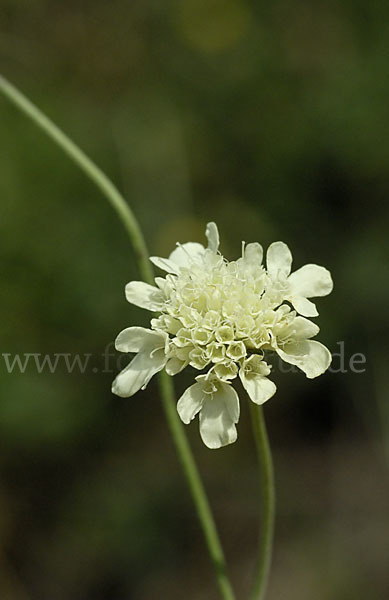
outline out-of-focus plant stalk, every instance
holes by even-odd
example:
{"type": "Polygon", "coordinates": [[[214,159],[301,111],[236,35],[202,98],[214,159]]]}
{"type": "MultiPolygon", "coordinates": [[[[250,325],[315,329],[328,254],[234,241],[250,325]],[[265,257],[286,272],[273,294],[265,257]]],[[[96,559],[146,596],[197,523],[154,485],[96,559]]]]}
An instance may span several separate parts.
{"type": "MultiPolygon", "coordinates": [[[[141,229],[130,207],[118,189],[99,167],[50,119],[12,84],[0,75],[0,92],[27,116],[59,146],[102,192],[119,217],[129,236],[136,258],[141,276],[146,282],[154,284],[154,278],[147,248],[141,229]]],[[[220,593],[223,600],[234,600],[234,594],[228,577],[224,555],[210,507],[199,473],[182,424],[176,411],[174,390],[171,378],[165,373],[159,373],[159,379],[161,396],[166,417],[183,470],[190,490],[204,535],[212,563],[214,567],[220,593]]]]}
{"type": "Polygon", "coordinates": [[[275,491],[273,465],[271,453],[263,412],[263,408],[249,401],[251,413],[253,430],[257,452],[259,471],[261,504],[260,509],[260,521],[258,554],[254,584],[249,600],[264,600],[266,593],[271,564],[274,529],[275,507],[275,491]]]}

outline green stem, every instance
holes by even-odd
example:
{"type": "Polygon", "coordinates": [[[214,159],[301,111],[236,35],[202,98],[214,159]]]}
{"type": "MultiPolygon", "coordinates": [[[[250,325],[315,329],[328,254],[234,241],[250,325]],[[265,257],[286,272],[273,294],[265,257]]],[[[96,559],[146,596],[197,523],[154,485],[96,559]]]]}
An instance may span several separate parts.
{"type": "Polygon", "coordinates": [[[257,452],[259,470],[261,502],[259,541],[258,555],[254,585],[250,596],[250,600],[264,600],[270,571],[274,530],[275,502],[275,495],[273,465],[270,447],[262,407],[257,405],[250,401],[250,405],[253,429],[257,452]]]}
{"type": "Polygon", "coordinates": [[[131,240],[142,278],[150,283],[154,283],[152,267],[148,258],[148,251],[141,231],[136,219],[127,203],[117,188],[99,167],[53,122],[37,107],[13,85],[0,75],[0,91],[58,145],[102,192],[118,215],[124,226],[131,240]]]}
{"type": "MultiPolygon", "coordinates": [[[[100,168],[64,133],[26,97],[0,74],[0,91],[54,141],[74,162],[101,191],[118,215],[130,238],[142,278],[150,284],[154,284],[153,272],[149,259],[149,255],[143,235],[135,216],[122,195],[116,187],[100,168]]],[[[196,509],[205,538],[211,560],[214,566],[219,589],[223,600],[234,600],[234,594],[227,575],[225,559],[208,500],[182,424],[176,410],[174,390],[171,378],[162,372],[159,377],[160,388],[164,410],[174,442],[196,509]]]]}
{"type": "Polygon", "coordinates": [[[228,600],[234,600],[235,596],[228,577],[224,555],[210,507],[184,429],[181,422],[177,417],[177,413],[174,398],[174,391],[171,383],[171,379],[166,373],[162,373],[160,379],[160,384],[162,392],[162,399],[165,411],[170,425],[170,429],[173,436],[180,460],[186,475],[198,516],[202,526],[212,563],[214,567],[218,582],[220,592],[223,599],[228,600]]]}

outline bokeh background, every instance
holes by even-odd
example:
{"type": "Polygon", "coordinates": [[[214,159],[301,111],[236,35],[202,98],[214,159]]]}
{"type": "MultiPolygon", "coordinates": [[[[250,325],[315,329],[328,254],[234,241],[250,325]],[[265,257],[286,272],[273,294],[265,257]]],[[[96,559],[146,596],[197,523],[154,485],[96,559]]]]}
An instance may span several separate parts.
{"type": "MultiPolygon", "coordinates": [[[[206,222],[214,219],[220,227],[223,253],[231,259],[239,255],[241,239],[267,244],[280,238],[292,247],[296,267],[312,261],[332,270],[336,288],[330,297],[319,300],[321,339],[335,353],[344,348],[344,367],[336,356],[333,371],[311,382],[301,374],[277,373],[278,394],[264,407],[275,459],[277,487],[277,524],[269,600],[383,600],[389,588],[388,561],[389,517],[387,472],[389,416],[387,392],[389,133],[389,8],[385,3],[374,1],[252,3],[247,0],[105,1],[2,0],[0,4],[0,71],[28,95],[103,167],[125,194],[140,221],[152,253],[165,256],[177,241],[202,241],[206,222]],[[349,359],[358,352],[367,359],[352,372],[349,359]]],[[[68,372],[62,360],[54,374],[29,362],[23,374],[15,367],[11,374],[0,355],[0,597],[4,600],[97,600],[217,599],[217,593],[202,537],[165,422],[156,383],[127,401],[111,396],[110,383],[118,369],[111,341],[124,326],[148,323],[148,314],[125,303],[124,284],[139,276],[124,228],[99,192],[40,131],[0,97],[0,145],[1,353],[92,354],[87,372],[68,372]],[[114,355],[107,365],[102,355],[107,346],[114,355]]],[[[239,598],[247,597],[255,560],[258,504],[256,463],[246,400],[243,396],[238,443],[214,453],[201,444],[196,421],[186,428],[210,495],[239,598]]],[[[192,373],[175,378],[177,395],[192,381],[192,373]]]]}

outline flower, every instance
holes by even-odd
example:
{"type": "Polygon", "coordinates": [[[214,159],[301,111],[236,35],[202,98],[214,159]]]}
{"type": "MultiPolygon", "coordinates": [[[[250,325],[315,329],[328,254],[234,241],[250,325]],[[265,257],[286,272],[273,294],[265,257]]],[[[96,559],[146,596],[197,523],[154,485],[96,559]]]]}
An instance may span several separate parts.
{"type": "Polygon", "coordinates": [[[239,419],[239,398],[231,382],[238,377],[252,402],[261,405],[276,393],[276,386],[269,378],[271,367],[266,361],[269,353],[274,351],[284,361],[298,367],[309,378],[317,377],[329,367],[332,358],[329,350],[319,342],[311,339],[319,333],[319,327],[307,318],[318,314],[315,305],[309,298],[328,295],[334,286],[329,271],[318,265],[308,264],[291,274],[292,256],[287,244],[276,242],[269,246],[266,257],[266,269],[263,265],[263,250],[259,243],[242,244],[242,256],[235,261],[228,262],[219,252],[219,235],[216,223],[209,223],[206,228],[207,248],[198,243],[179,244],[168,258],[150,257],[151,262],[165,272],[165,277],[155,277],[155,286],[139,281],[130,282],[125,288],[128,302],[159,314],[151,319],[150,328],[130,327],[120,332],[115,343],[117,351],[136,354],[129,365],[118,375],[113,383],[112,391],[122,397],[128,397],[145,388],[152,376],[163,369],[172,376],[180,372],[188,365],[201,372],[178,401],[177,408],[181,420],[187,424],[199,414],[200,434],[206,446],[216,448],[232,443],[237,439],[236,423],[239,419]]]}

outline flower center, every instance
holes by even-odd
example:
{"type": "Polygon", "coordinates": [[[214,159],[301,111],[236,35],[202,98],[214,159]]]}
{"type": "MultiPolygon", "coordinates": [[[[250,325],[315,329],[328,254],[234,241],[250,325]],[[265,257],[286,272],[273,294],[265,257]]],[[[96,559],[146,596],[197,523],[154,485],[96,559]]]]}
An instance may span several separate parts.
{"type": "Polygon", "coordinates": [[[212,362],[215,371],[220,378],[226,380],[235,377],[237,368],[235,363],[243,361],[248,355],[261,349],[271,349],[273,337],[272,331],[278,322],[281,326],[288,317],[295,316],[286,305],[281,306],[284,285],[275,283],[260,264],[249,262],[243,257],[230,263],[217,253],[207,250],[201,258],[197,258],[189,267],[181,268],[179,275],[167,275],[164,288],[166,300],[160,317],[152,320],[152,328],[169,333],[170,338],[169,357],[175,357],[201,371],[212,362]]]}

